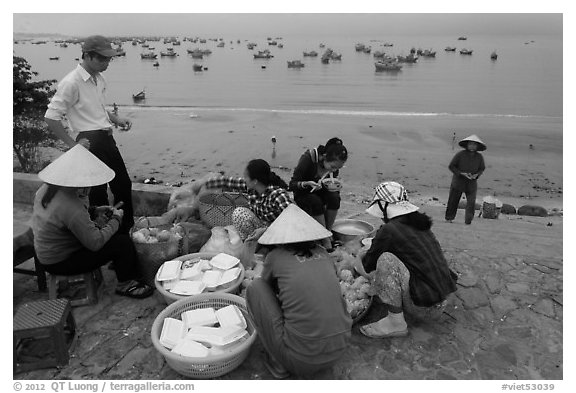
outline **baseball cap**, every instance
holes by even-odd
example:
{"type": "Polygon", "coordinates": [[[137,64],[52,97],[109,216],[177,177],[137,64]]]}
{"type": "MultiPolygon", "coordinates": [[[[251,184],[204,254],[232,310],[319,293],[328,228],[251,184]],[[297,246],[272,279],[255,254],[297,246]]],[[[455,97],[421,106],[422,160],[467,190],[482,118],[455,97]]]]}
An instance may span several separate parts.
{"type": "Polygon", "coordinates": [[[117,56],[118,52],[112,48],[110,40],[109,40],[103,36],[98,35],[94,35],[86,38],[82,47],[82,52],[94,52],[102,56],[106,57],[110,57],[117,56]]]}

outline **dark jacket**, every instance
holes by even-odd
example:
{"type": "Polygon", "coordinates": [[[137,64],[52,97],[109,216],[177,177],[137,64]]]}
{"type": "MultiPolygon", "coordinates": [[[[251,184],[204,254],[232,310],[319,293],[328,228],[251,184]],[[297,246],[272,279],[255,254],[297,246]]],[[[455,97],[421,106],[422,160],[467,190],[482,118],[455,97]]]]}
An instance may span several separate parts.
{"type": "Polygon", "coordinates": [[[478,180],[476,179],[468,179],[461,175],[463,173],[477,174],[479,178],[485,170],[485,163],[482,154],[478,152],[472,152],[465,150],[463,150],[455,154],[449,165],[449,169],[453,174],[451,187],[461,190],[465,190],[467,184],[474,183],[478,180]]]}
{"type": "MultiPolygon", "coordinates": [[[[325,147],[321,145],[317,148],[308,150],[302,154],[297,166],[289,183],[289,190],[294,192],[295,197],[299,194],[309,194],[310,190],[307,188],[300,188],[298,185],[299,182],[310,181],[318,181],[320,177],[317,174],[319,162],[317,158],[325,152],[325,147]]],[[[333,172],[334,177],[338,176],[339,172],[338,170],[333,172]]]]}
{"type": "Polygon", "coordinates": [[[390,252],[403,262],[410,273],[410,294],[415,306],[428,307],[436,304],[444,300],[448,294],[456,291],[456,276],[449,268],[442,251],[439,243],[433,233],[429,230],[419,230],[404,223],[404,218],[400,216],[391,220],[386,224],[381,226],[373,240],[370,248],[362,260],[363,266],[368,273],[376,269],[378,258],[385,252],[390,252]]]}

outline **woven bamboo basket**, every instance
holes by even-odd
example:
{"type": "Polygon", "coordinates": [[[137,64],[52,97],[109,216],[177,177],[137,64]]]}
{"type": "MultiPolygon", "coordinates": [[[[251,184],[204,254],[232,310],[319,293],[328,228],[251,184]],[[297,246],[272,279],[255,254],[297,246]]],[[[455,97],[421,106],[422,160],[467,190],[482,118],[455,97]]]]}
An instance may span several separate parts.
{"type": "MultiPolygon", "coordinates": [[[[164,242],[152,243],[140,243],[134,242],[135,249],[138,257],[138,270],[141,277],[142,281],[151,286],[154,286],[155,277],[158,270],[164,262],[171,260],[188,252],[187,244],[188,240],[187,236],[183,236],[181,240],[172,240],[164,242]]],[[[139,221],[130,231],[130,237],[136,230],[147,227],[146,223],[139,221]]],[[[171,229],[172,224],[154,225],[158,230],[171,229]]]]}
{"type": "Polygon", "coordinates": [[[232,224],[232,214],[235,208],[244,206],[244,207],[248,206],[248,199],[241,193],[222,192],[220,193],[209,193],[201,195],[199,199],[199,211],[201,220],[211,227],[221,226],[224,227],[232,224]]]}

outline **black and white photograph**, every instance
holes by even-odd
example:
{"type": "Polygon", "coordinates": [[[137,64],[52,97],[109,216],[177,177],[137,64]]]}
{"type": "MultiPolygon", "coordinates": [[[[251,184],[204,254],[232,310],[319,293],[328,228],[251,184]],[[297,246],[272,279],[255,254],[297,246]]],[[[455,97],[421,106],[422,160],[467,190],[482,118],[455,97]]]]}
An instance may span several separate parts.
{"type": "Polygon", "coordinates": [[[169,3],[143,7],[105,2],[92,9],[29,7],[12,13],[13,95],[12,170],[13,184],[13,390],[89,391],[230,390],[232,380],[250,381],[249,389],[270,389],[257,381],[275,381],[287,389],[295,379],[326,389],[381,389],[457,391],[558,390],[569,385],[570,373],[565,371],[564,324],[563,174],[564,82],[563,78],[565,10],[514,7],[465,10],[451,2],[434,7],[293,7],[266,3],[195,7],[169,3]],[[359,381],[368,385],[334,385],[339,380],[359,381]]]}

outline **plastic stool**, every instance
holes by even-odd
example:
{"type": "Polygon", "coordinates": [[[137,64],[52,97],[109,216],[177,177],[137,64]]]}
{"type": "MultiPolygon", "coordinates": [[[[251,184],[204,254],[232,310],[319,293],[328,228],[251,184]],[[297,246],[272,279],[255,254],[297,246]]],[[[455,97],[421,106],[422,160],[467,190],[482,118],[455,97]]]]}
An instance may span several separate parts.
{"type": "Polygon", "coordinates": [[[98,268],[96,270],[86,273],[78,275],[58,275],[50,274],[48,285],[49,299],[57,299],[57,295],[58,283],[61,281],[72,283],[84,283],[86,290],[86,295],[84,298],[76,299],[71,299],[70,303],[72,307],[85,305],[96,304],[98,301],[97,291],[98,287],[103,281],[101,270],[102,269],[98,268]]]}
{"type": "Polygon", "coordinates": [[[69,361],[68,346],[66,342],[66,330],[74,339],[76,327],[69,300],[65,299],[57,299],[23,304],[16,313],[13,320],[13,365],[15,373],[42,368],[53,367],[58,367],[67,365],[69,361]],[[38,340],[45,338],[49,338],[53,346],[54,358],[46,358],[33,362],[21,362],[18,351],[21,341],[25,339],[31,339],[38,340]]]}

